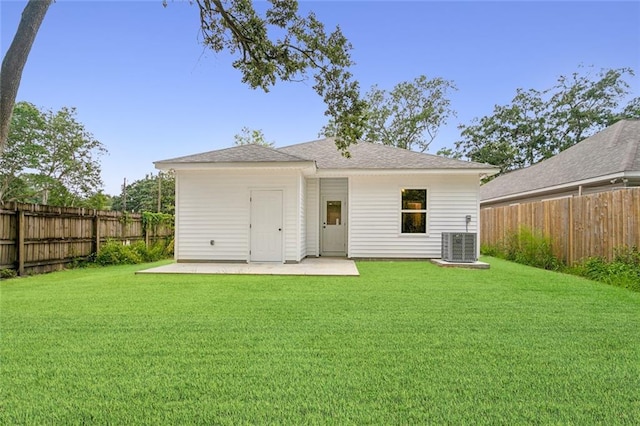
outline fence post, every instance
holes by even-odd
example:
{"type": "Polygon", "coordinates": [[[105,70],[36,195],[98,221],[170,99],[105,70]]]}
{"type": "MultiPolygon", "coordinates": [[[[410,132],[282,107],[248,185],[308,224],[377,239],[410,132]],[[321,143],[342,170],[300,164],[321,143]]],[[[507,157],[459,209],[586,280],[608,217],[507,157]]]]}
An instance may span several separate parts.
{"type": "Polygon", "coordinates": [[[98,252],[99,254],[101,237],[100,232],[100,218],[97,212],[94,212],[93,224],[94,246],[94,251],[97,256],[98,252]]]}
{"type": "Polygon", "coordinates": [[[148,249],[150,245],[149,224],[145,222],[144,217],[144,213],[141,213],[140,222],[140,226],[143,234],[145,245],[148,249]]]}
{"type": "Polygon", "coordinates": [[[119,237],[120,239],[120,243],[124,245],[125,243],[126,245],[125,232],[126,214],[126,210],[117,214],[119,214],[118,220],[119,228],[118,238],[119,237]]]}
{"type": "Polygon", "coordinates": [[[25,257],[26,257],[24,240],[25,230],[25,214],[23,210],[18,207],[16,213],[16,219],[17,223],[16,230],[17,233],[16,238],[17,264],[17,272],[19,276],[24,275],[24,271],[25,257]]]}
{"type": "Polygon", "coordinates": [[[567,265],[569,266],[573,266],[574,260],[573,252],[574,252],[573,244],[574,242],[574,234],[573,211],[573,196],[570,196],[568,204],[569,210],[568,214],[569,228],[568,242],[567,265]]]}

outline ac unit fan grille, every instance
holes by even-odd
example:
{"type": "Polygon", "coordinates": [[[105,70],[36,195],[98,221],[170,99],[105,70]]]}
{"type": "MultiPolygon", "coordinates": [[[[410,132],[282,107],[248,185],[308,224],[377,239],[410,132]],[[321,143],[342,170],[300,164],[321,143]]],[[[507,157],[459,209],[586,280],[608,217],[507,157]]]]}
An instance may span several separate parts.
{"type": "Polygon", "coordinates": [[[477,261],[476,251],[477,237],[476,233],[455,233],[450,232],[446,233],[442,233],[442,251],[441,256],[444,261],[465,263],[469,263],[477,261]]]}

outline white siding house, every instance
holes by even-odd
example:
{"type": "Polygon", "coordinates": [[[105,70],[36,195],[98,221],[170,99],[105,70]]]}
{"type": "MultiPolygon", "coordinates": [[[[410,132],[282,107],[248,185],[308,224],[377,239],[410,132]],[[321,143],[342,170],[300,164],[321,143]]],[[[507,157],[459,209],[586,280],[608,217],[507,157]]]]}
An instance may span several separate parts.
{"type": "Polygon", "coordinates": [[[320,251],[319,244],[320,215],[319,208],[319,178],[308,178],[306,181],[306,200],[305,211],[306,221],[305,226],[306,248],[306,256],[319,256],[320,251]]]}
{"type": "Polygon", "coordinates": [[[440,258],[441,244],[440,236],[442,232],[478,232],[478,176],[414,175],[356,176],[351,178],[350,227],[349,256],[357,258],[440,258]],[[426,189],[426,233],[403,233],[401,227],[401,198],[403,189],[426,189]],[[465,218],[471,214],[471,221],[467,227],[465,218]]]}
{"type": "Polygon", "coordinates": [[[325,256],[344,256],[352,258],[440,258],[441,232],[478,232],[479,203],[478,192],[480,177],[497,172],[491,166],[439,157],[366,142],[350,147],[351,158],[345,158],[336,148],[332,138],[276,149],[255,145],[242,146],[156,162],[156,167],[162,170],[174,169],[176,176],[176,226],[175,257],[178,262],[209,261],[240,262],[298,262],[306,257],[325,256]]]}
{"type": "Polygon", "coordinates": [[[301,215],[301,193],[299,172],[291,171],[264,170],[184,170],[176,171],[176,190],[179,200],[176,201],[176,240],[175,249],[179,260],[250,260],[249,254],[251,205],[256,193],[267,191],[280,191],[282,195],[282,245],[283,259],[298,259],[301,254],[299,243],[301,223],[304,219],[301,215]]]}

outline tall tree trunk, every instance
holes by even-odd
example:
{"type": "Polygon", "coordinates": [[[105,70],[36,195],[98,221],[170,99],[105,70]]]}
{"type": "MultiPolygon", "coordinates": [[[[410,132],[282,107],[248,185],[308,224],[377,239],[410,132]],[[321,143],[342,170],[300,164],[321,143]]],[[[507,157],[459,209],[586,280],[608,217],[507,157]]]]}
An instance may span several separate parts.
{"type": "Polygon", "coordinates": [[[11,45],[5,55],[0,72],[0,157],[6,146],[12,114],[24,66],[38,31],[52,0],[30,0],[23,11],[19,25],[11,45]]]}

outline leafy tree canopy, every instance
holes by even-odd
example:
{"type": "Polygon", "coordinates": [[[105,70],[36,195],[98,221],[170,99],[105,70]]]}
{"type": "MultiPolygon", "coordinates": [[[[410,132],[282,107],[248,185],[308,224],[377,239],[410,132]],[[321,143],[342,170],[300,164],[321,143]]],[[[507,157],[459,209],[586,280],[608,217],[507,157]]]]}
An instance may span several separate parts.
{"type": "Polygon", "coordinates": [[[87,198],[83,200],[79,203],[79,207],[84,207],[92,209],[101,210],[111,210],[112,202],[112,198],[109,194],[105,194],[101,191],[98,191],[87,198]]]}
{"type": "Polygon", "coordinates": [[[621,110],[619,106],[629,93],[629,86],[624,78],[635,75],[630,68],[604,69],[594,74],[588,69],[584,72],[576,72],[569,76],[560,76],[554,86],[543,91],[532,89],[528,90],[518,89],[510,104],[495,107],[492,115],[474,119],[471,125],[460,125],[462,140],[455,142],[455,150],[441,151],[441,153],[499,166],[502,173],[528,166],[555,155],[621,119],[628,118],[640,118],[640,101],[637,97],[621,110]]]}
{"type": "Polygon", "coordinates": [[[121,211],[124,210],[132,212],[158,212],[158,198],[160,195],[160,213],[174,214],[175,208],[175,175],[171,172],[159,172],[157,175],[149,174],[142,179],[132,182],[126,186],[126,190],[119,195],[113,197],[112,204],[112,209],[121,211]]]}
{"type": "Polygon", "coordinates": [[[265,136],[262,130],[249,129],[248,127],[243,127],[239,134],[234,135],[234,145],[238,146],[240,145],[255,144],[264,146],[269,147],[274,147],[274,141],[267,141],[265,136]]]}
{"type": "MultiPolygon", "coordinates": [[[[364,128],[364,138],[369,141],[397,147],[425,152],[438,133],[439,128],[447,123],[448,118],[456,114],[450,107],[449,93],[456,89],[454,82],[439,78],[428,79],[424,74],[411,81],[399,83],[389,92],[374,85],[366,95],[367,109],[366,120],[364,128]]],[[[320,132],[320,136],[335,136],[338,130],[334,121],[330,121],[320,132]]]]}
{"type": "Polygon", "coordinates": [[[24,8],[16,34],[3,59],[0,71],[0,158],[6,149],[15,101],[26,61],[41,24],[52,0],[30,0],[24,8]]]}
{"type": "Polygon", "coordinates": [[[57,112],[40,110],[32,104],[25,102],[20,102],[14,107],[6,151],[0,159],[0,201],[13,201],[72,206],[78,205],[82,199],[90,197],[102,187],[100,163],[97,159],[107,151],[80,122],[76,122],[76,109],[64,107],[57,112]]]}
{"type": "MultiPolygon", "coordinates": [[[[216,52],[227,51],[234,56],[233,66],[242,73],[242,81],[253,88],[260,88],[266,91],[278,81],[300,81],[312,75],[314,81],[313,88],[323,99],[327,107],[325,114],[335,120],[337,131],[337,146],[344,151],[361,137],[364,124],[365,102],[359,98],[359,86],[349,71],[352,61],[350,55],[351,46],[338,27],[329,33],[313,13],[303,16],[298,13],[298,2],[294,0],[270,0],[270,6],[259,13],[251,0],[193,0],[200,10],[200,27],[203,44],[216,52]]],[[[30,0],[26,7],[17,33],[2,66],[2,87],[0,107],[0,156],[5,148],[5,125],[12,111],[22,72],[28,54],[51,0],[30,0]]]]}
{"type": "Polygon", "coordinates": [[[325,114],[336,122],[338,148],[345,150],[362,136],[366,103],[359,98],[359,86],[348,70],[353,63],[350,56],[351,45],[338,28],[328,34],[323,25],[312,12],[302,17],[298,11],[298,2],[294,0],[270,0],[270,7],[260,14],[250,0],[195,0],[200,9],[201,31],[205,45],[217,52],[226,50],[236,57],[232,65],[242,73],[242,81],[252,87],[268,91],[278,80],[293,81],[305,79],[310,72],[315,82],[313,88],[323,99],[327,107],[325,114]]]}
{"type": "Polygon", "coordinates": [[[41,142],[41,138],[45,131],[46,123],[44,115],[32,104],[25,102],[19,102],[14,109],[6,150],[0,160],[0,201],[26,201],[27,194],[31,192],[24,175],[28,170],[32,170],[38,167],[39,159],[46,154],[44,147],[41,142]]]}

